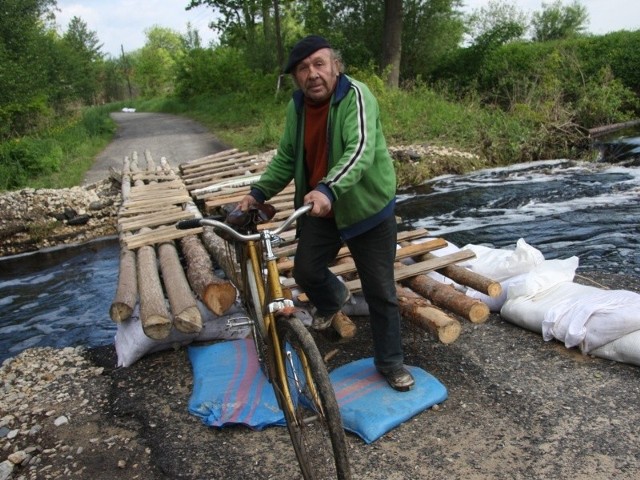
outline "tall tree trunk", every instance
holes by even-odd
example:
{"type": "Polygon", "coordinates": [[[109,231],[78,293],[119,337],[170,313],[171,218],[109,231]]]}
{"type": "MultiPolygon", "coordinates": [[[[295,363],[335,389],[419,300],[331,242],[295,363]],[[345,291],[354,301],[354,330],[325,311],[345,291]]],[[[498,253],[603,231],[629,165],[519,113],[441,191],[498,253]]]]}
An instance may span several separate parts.
{"type": "Polygon", "coordinates": [[[279,70],[283,68],[284,64],[284,54],[282,41],[281,28],[279,6],[279,0],[273,0],[274,16],[275,35],[276,43],[277,61],[279,70]]]}
{"type": "Polygon", "coordinates": [[[399,81],[401,57],[401,41],[403,25],[403,0],[385,0],[384,32],[383,33],[383,51],[382,68],[384,70],[390,67],[387,77],[387,85],[396,89],[399,85],[399,81]]]}

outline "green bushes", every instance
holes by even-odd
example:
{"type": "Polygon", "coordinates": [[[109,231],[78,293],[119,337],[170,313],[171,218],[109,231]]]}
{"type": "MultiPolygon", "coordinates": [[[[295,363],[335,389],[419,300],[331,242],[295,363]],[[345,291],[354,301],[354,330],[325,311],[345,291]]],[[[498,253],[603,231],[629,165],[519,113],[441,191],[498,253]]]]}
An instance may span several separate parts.
{"type": "Polygon", "coordinates": [[[20,139],[8,141],[0,145],[0,189],[7,189],[25,186],[28,179],[37,175],[45,175],[59,170],[63,155],[60,147],[52,138],[44,139],[24,137],[20,139]]]}
{"type": "Polygon", "coordinates": [[[6,141],[0,144],[0,190],[18,189],[28,185],[34,187],[60,187],[78,185],[81,181],[84,174],[93,161],[93,157],[107,142],[113,134],[115,125],[107,114],[116,107],[113,106],[87,109],[79,119],[69,122],[63,123],[42,131],[39,135],[28,136],[6,141]]]}
{"type": "Polygon", "coordinates": [[[456,93],[474,91],[483,103],[497,106],[506,111],[529,110],[527,115],[550,126],[570,123],[583,128],[589,128],[614,122],[622,121],[640,114],[640,105],[637,100],[637,95],[640,91],[640,81],[637,72],[640,67],[640,31],[632,32],[621,31],[602,36],[584,37],[548,42],[515,42],[479,52],[477,46],[459,50],[450,57],[433,80],[448,84],[456,93]]]}

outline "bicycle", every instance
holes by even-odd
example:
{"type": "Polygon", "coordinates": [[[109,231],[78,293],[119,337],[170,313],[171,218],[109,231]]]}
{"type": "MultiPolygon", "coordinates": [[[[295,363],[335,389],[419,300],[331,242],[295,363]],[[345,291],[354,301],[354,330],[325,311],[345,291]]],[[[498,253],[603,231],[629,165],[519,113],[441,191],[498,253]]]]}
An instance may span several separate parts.
{"type": "Polygon", "coordinates": [[[282,224],[273,230],[265,229],[258,231],[257,225],[272,217],[275,211],[266,214],[262,207],[248,212],[246,220],[239,211],[234,219],[227,218],[235,227],[214,218],[205,218],[182,221],[177,224],[178,228],[192,228],[196,226],[210,226],[218,234],[234,245],[240,266],[240,276],[243,283],[243,300],[249,316],[246,322],[233,324],[239,326],[249,324],[261,366],[273,388],[280,407],[283,412],[290,437],[304,480],[333,478],[344,479],[351,478],[344,430],[341,415],[324,361],[312,336],[297,315],[300,311],[290,299],[285,298],[278,271],[273,247],[280,243],[278,235],[311,209],[312,203],[296,209],[282,224]]]}

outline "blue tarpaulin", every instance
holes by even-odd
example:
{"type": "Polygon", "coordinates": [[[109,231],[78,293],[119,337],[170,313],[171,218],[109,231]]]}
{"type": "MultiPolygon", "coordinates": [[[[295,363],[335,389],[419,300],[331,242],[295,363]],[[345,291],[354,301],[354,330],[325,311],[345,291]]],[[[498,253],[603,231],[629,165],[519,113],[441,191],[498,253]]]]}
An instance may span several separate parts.
{"type": "MultiPolygon", "coordinates": [[[[194,386],[188,407],[191,413],[200,417],[205,424],[214,427],[222,427],[233,424],[241,424],[257,430],[273,425],[284,425],[284,419],[272,389],[258,363],[254,345],[250,338],[223,342],[205,346],[189,346],[188,350],[194,374],[194,386]]],[[[331,372],[330,376],[346,429],[360,436],[366,443],[370,443],[410,418],[447,398],[447,390],[436,378],[418,367],[408,367],[416,379],[416,386],[410,392],[397,392],[389,387],[385,380],[375,369],[371,358],[365,358],[342,366],[331,372]]]]}

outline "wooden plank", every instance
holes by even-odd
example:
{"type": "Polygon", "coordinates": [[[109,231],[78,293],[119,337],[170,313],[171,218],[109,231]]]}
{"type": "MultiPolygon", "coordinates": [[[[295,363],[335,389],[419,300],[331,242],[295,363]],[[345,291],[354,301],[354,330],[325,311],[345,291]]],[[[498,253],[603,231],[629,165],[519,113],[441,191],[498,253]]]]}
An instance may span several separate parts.
{"type": "Polygon", "coordinates": [[[226,162],[220,163],[205,164],[189,170],[189,173],[182,174],[182,179],[186,181],[208,174],[216,174],[223,173],[226,171],[233,171],[238,169],[241,167],[266,166],[266,162],[257,160],[255,154],[250,156],[240,157],[235,157],[226,162]]]}
{"type": "Polygon", "coordinates": [[[163,195],[160,194],[156,196],[132,201],[128,200],[123,203],[123,207],[126,208],[157,204],[166,205],[188,202],[192,199],[187,193],[178,191],[179,192],[167,192],[163,195]]]}
{"type": "Polygon", "coordinates": [[[203,229],[202,227],[195,228],[193,229],[181,230],[176,229],[175,226],[164,226],[148,232],[136,234],[125,238],[126,246],[130,249],[136,249],[144,246],[157,244],[160,243],[181,238],[187,235],[196,235],[202,233],[203,229]]]}
{"type": "Polygon", "coordinates": [[[183,172],[184,171],[215,159],[220,160],[235,155],[239,150],[234,148],[219,152],[187,162],[181,163],[179,166],[180,171],[183,172]]]}
{"type": "MultiPolygon", "coordinates": [[[[394,280],[399,281],[414,276],[432,271],[463,261],[470,259],[475,257],[475,253],[470,250],[462,250],[451,254],[411,265],[405,265],[394,270],[394,280]]],[[[358,292],[362,290],[360,279],[344,282],[351,292],[358,292]]]]}
{"type": "Polygon", "coordinates": [[[197,189],[193,189],[189,188],[191,194],[197,198],[203,195],[214,192],[226,187],[239,187],[251,185],[251,184],[256,182],[260,177],[260,175],[251,175],[244,177],[235,179],[222,182],[216,183],[205,188],[197,189]]]}
{"type": "MultiPolygon", "coordinates": [[[[446,240],[438,238],[422,243],[401,248],[396,251],[396,260],[400,260],[424,254],[447,246],[446,240]]],[[[357,271],[355,264],[351,262],[334,265],[330,267],[330,271],[336,275],[343,275],[357,271]]],[[[287,278],[282,282],[285,287],[291,288],[297,285],[293,278],[287,278]]],[[[342,247],[339,252],[337,258],[343,257],[350,254],[348,247],[342,247]]],[[[280,261],[279,266],[280,271],[284,272],[288,264],[280,261]]],[[[291,261],[291,269],[293,266],[293,261],[291,261]]]]}
{"type": "Polygon", "coordinates": [[[184,210],[180,210],[179,212],[169,213],[163,211],[156,214],[148,215],[142,215],[134,217],[129,217],[120,222],[122,231],[130,231],[137,230],[144,227],[155,227],[163,225],[171,225],[181,220],[195,218],[194,213],[184,210]],[[126,220],[131,220],[131,222],[127,222],[126,220]]]}
{"type": "MultiPolygon", "coordinates": [[[[437,257],[436,261],[431,260],[397,268],[394,271],[394,279],[398,281],[435,270],[475,257],[475,253],[469,250],[463,250],[441,257],[437,257]]],[[[360,278],[345,282],[345,284],[353,294],[362,291],[360,278]]],[[[298,300],[302,302],[308,301],[307,295],[303,293],[298,296],[298,300]]]]}
{"type": "MultiPolygon", "coordinates": [[[[229,192],[231,193],[220,192],[218,195],[214,194],[207,195],[204,200],[207,211],[209,211],[229,203],[239,202],[248,192],[246,187],[242,187],[238,192],[229,192]]],[[[270,203],[275,200],[280,201],[281,197],[285,202],[287,198],[293,199],[295,188],[292,183],[271,199],[270,203]]]]}
{"type": "Polygon", "coordinates": [[[210,164],[216,164],[230,159],[249,154],[245,151],[241,152],[236,149],[226,151],[222,152],[191,161],[191,162],[181,164],[180,169],[183,174],[187,174],[191,170],[198,167],[210,164]]]}

